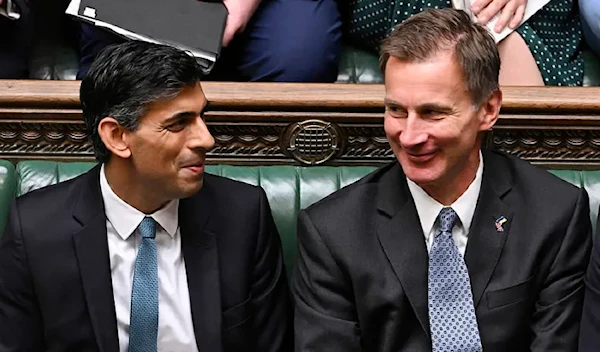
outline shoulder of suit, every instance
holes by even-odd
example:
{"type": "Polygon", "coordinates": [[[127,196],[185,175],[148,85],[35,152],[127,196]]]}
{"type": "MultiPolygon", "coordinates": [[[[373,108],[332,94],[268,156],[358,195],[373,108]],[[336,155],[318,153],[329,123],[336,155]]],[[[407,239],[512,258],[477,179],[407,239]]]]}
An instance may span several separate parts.
{"type": "Polygon", "coordinates": [[[85,183],[86,180],[89,180],[89,177],[93,177],[93,170],[90,171],[69,180],[50,185],[44,186],[34,190],[29,191],[17,198],[17,202],[25,205],[31,203],[36,204],[47,201],[49,202],[56,203],[62,201],[74,201],[76,187],[85,183]]]}
{"type": "Polygon", "coordinates": [[[16,199],[15,205],[21,218],[28,220],[20,225],[25,226],[39,226],[35,224],[53,225],[47,228],[48,232],[51,229],[64,229],[63,225],[69,223],[64,220],[72,218],[72,211],[74,204],[77,204],[81,197],[83,187],[89,187],[90,182],[90,177],[94,177],[92,171],[69,180],[37,189],[26,193],[16,199]],[[61,225],[53,226],[57,224],[61,225]]]}
{"type": "Polygon", "coordinates": [[[539,166],[534,165],[527,161],[511,155],[501,152],[492,151],[486,153],[487,159],[484,164],[489,162],[504,163],[503,167],[508,167],[510,175],[515,186],[525,187],[530,190],[540,189],[541,190],[553,190],[547,194],[549,196],[569,194],[578,194],[580,188],[553,174],[546,169],[539,166]]]}
{"type": "Polygon", "coordinates": [[[356,181],[341,188],[308,207],[307,207],[306,211],[310,213],[323,211],[328,212],[334,208],[340,211],[344,206],[353,207],[358,203],[355,200],[360,197],[368,197],[375,198],[379,182],[382,176],[394,169],[395,167],[399,167],[398,163],[395,159],[394,161],[379,168],[373,171],[356,181]]]}
{"type": "Polygon", "coordinates": [[[245,182],[232,179],[227,177],[212,174],[204,173],[204,182],[212,188],[216,188],[220,191],[234,192],[241,191],[256,191],[260,186],[250,184],[245,182]]]}
{"type": "MultiPolygon", "coordinates": [[[[261,186],[257,185],[254,185],[240,181],[225,177],[211,174],[204,174],[204,187],[210,189],[210,191],[214,193],[215,199],[226,203],[233,204],[243,203],[250,204],[258,201],[262,193],[266,194],[261,186]]],[[[200,190],[200,195],[203,193],[200,190]]]]}

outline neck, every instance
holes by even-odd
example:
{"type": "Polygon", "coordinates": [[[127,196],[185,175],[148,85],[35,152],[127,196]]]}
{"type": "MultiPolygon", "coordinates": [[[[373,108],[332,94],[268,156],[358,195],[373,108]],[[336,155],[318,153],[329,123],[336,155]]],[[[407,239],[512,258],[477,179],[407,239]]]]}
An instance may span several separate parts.
{"type": "Polygon", "coordinates": [[[437,182],[434,184],[426,185],[422,186],[426,193],[441,204],[445,206],[450,206],[465,192],[475,179],[480,162],[479,151],[479,147],[469,155],[469,156],[464,167],[460,169],[459,173],[455,175],[449,175],[448,179],[440,180],[442,182],[437,182]]]}
{"type": "Polygon", "coordinates": [[[149,189],[135,174],[128,162],[114,157],[112,157],[104,166],[105,175],[109,185],[114,193],[125,202],[136,209],[145,214],[151,214],[165,205],[168,201],[155,196],[155,192],[149,189]]]}

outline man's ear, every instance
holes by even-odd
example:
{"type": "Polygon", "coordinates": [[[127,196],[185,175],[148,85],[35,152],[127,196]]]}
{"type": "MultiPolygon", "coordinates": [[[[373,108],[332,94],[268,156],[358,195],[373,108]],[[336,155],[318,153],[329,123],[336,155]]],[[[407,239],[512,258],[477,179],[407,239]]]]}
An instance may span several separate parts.
{"type": "Polygon", "coordinates": [[[108,150],[113,154],[120,158],[125,159],[131,157],[131,151],[127,142],[126,136],[126,131],[117,121],[117,120],[111,117],[105,117],[100,122],[98,126],[98,132],[101,139],[108,150]]]}
{"type": "Polygon", "coordinates": [[[486,102],[483,103],[481,107],[479,112],[480,116],[480,131],[487,131],[492,129],[496,122],[499,116],[500,109],[502,104],[502,93],[500,89],[498,89],[492,93],[486,102]]]}

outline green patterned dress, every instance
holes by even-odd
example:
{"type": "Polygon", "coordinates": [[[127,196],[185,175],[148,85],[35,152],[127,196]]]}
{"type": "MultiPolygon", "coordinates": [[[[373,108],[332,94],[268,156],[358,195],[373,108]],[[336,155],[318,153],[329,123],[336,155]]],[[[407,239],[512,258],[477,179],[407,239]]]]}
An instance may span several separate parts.
{"type": "MultiPolygon", "coordinates": [[[[581,57],[582,32],[577,7],[575,0],[551,0],[548,4],[522,25],[517,30],[529,47],[535,59],[546,85],[563,86],[581,86],[583,79],[583,61],[581,57]]],[[[451,0],[351,0],[351,15],[348,34],[353,42],[357,42],[376,51],[380,42],[393,26],[418,13],[427,8],[444,8],[451,7],[451,0]]]]}

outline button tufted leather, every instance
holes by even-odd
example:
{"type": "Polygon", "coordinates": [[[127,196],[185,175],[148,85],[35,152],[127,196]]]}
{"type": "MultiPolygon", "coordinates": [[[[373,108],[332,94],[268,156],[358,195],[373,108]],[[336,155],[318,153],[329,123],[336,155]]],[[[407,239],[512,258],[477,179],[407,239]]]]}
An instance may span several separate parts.
{"type": "MultiPolygon", "coordinates": [[[[275,221],[281,236],[285,260],[288,271],[292,269],[296,254],[296,218],[299,210],[307,207],[335,191],[355,181],[376,168],[371,166],[333,167],[326,166],[308,167],[284,166],[249,166],[209,165],[206,172],[263,187],[268,197],[275,221]]],[[[95,164],[90,162],[23,161],[18,163],[16,169],[10,162],[0,160],[0,234],[4,230],[11,201],[14,197],[45,186],[68,180],[91,169],[95,164]]],[[[595,227],[600,201],[600,171],[560,170],[551,170],[552,173],[575,185],[585,187],[590,197],[592,226],[595,227]]]]}

